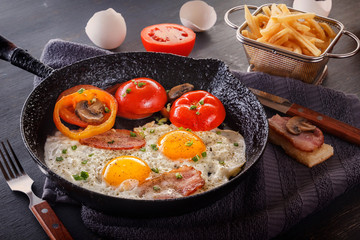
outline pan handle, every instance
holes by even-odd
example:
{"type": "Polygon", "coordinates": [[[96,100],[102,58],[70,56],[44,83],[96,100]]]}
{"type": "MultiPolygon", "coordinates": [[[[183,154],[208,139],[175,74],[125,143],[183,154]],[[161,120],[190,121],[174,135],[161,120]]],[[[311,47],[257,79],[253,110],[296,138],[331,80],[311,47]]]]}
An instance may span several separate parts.
{"type": "Polygon", "coordinates": [[[14,44],[2,36],[0,34],[0,58],[11,63],[12,64],[23,69],[40,77],[45,78],[49,76],[54,70],[54,69],[44,64],[29,54],[26,50],[19,48],[14,44]]]}

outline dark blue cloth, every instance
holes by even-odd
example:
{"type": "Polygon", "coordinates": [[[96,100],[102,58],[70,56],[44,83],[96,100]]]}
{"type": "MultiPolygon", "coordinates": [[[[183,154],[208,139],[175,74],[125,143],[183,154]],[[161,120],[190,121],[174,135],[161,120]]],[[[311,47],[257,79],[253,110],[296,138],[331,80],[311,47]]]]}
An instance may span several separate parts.
{"type": "MultiPolygon", "coordinates": [[[[83,206],[81,212],[82,219],[87,227],[102,237],[120,239],[266,239],[274,237],[280,233],[287,230],[306,216],[326,206],[333,199],[360,183],[360,148],[328,134],[324,133],[325,142],[334,147],[334,156],[322,163],[312,168],[308,168],[287,156],[281,148],[268,143],[262,158],[249,173],[234,191],[217,202],[205,208],[180,216],[151,219],[137,219],[109,216],[83,206]]],[[[348,95],[320,86],[309,85],[293,79],[276,77],[261,73],[244,73],[236,71],[232,71],[235,77],[248,86],[260,89],[286,98],[293,102],[297,103],[360,128],[360,101],[355,95],[348,95]]],[[[105,54],[111,54],[111,52],[88,46],[59,40],[51,40],[45,47],[40,60],[54,68],[65,66],[82,59],[105,54]]],[[[58,202],[74,203],[50,181],[46,179],[43,197],[53,203],[58,202]]],[[[267,114],[270,118],[276,112],[267,109],[267,114]]],[[[35,86],[42,80],[36,77],[34,81],[35,86]]]]}

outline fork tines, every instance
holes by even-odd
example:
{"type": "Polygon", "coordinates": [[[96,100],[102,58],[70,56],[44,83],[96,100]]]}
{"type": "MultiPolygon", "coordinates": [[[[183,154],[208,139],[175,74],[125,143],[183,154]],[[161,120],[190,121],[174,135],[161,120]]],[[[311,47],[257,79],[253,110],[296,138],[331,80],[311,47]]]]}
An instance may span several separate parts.
{"type": "Polygon", "coordinates": [[[7,149],[3,141],[1,143],[3,150],[0,147],[0,154],[4,163],[3,165],[0,160],[0,169],[4,176],[7,181],[25,174],[24,170],[21,165],[15,153],[8,140],[6,140],[8,148],[7,149]],[[10,150],[11,154],[11,156],[8,150],[10,150]]]}

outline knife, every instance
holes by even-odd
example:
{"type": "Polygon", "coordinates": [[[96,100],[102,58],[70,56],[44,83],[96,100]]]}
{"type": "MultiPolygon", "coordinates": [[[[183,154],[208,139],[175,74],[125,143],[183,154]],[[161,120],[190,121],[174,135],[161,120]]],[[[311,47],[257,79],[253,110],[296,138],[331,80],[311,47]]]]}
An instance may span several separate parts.
{"type": "Polygon", "coordinates": [[[263,105],[288,115],[304,117],[305,118],[324,131],[355,144],[360,145],[360,129],[320,113],[295,103],[292,103],[287,99],[253,88],[248,88],[253,92],[260,102],[263,105]]]}

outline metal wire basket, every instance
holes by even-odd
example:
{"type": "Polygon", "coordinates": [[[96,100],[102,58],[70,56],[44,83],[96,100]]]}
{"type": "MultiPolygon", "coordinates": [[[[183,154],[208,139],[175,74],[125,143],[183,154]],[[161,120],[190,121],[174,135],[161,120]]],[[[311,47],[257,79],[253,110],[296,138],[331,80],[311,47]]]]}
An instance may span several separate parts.
{"type": "MultiPolygon", "coordinates": [[[[224,17],[226,23],[231,27],[237,29],[236,36],[243,46],[249,63],[248,71],[259,71],[279,76],[294,78],[310,84],[320,84],[326,75],[327,71],[327,64],[330,58],[346,58],[354,55],[360,50],[360,40],[356,35],[344,29],[344,27],[342,23],[336,20],[316,15],[315,20],[319,22],[326,22],[334,31],[336,35],[325,51],[319,57],[313,57],[296,53],[253,40],[242,35],[241,32],[248,27],[247,23],[245,22],[240,26],[238,26],[229,20],[229,15],[234,12],[244,9],[244,5],[231,8],[227,11],[224,17]],[[338,41],[343,33],[353,39],[356,43],[356,48],[352,52],[341,54],[335,54],[331,53],[335,45],[338,41]]],[[[247,5],[249,9],[256,9],[252,14],[256,16],[258,14],[263,13],[262,8],[266,6],[270,6],[273,4],[266,4],[259,7],[247,5]]],[[[302,11],[287,7],[291,11],[302,12],[302,11]]]]}

